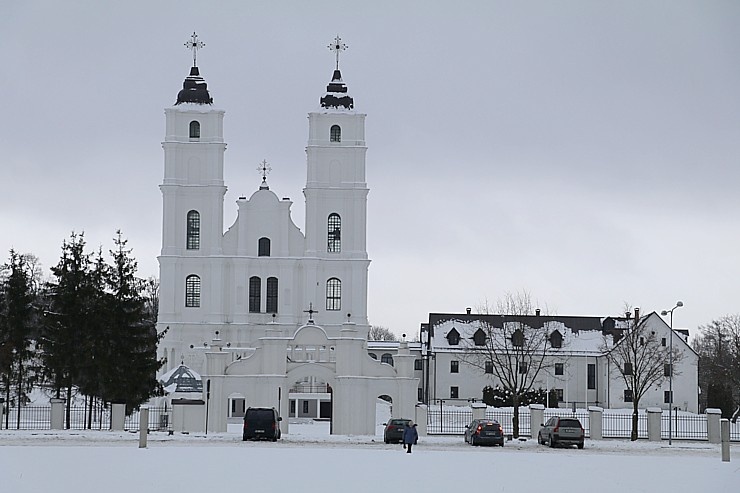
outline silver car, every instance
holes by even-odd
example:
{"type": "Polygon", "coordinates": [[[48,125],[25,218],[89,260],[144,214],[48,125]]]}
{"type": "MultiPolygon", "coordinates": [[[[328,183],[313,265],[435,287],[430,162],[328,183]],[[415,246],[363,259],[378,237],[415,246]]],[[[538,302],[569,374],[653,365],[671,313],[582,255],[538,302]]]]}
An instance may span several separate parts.
{"type": "Polygon", "coordinates": [[[560,445],[575,445],[582,450],[584,446],[585,432],[579,420],[575,418],[560,417],[556,416],[549,419],[543,426],[539,432],[538,439],[538,444],[548,444],[551,448],[560,445]]]}

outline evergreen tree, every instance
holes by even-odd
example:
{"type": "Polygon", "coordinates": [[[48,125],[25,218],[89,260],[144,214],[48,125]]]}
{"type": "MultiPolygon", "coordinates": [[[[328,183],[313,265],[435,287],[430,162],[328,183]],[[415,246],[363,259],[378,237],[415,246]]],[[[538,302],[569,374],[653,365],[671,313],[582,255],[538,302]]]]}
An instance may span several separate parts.
{"type": "MultiPolygon", "coordinates": [[[[0,300],[0,365],[1,378],[5,392],[5,397],[9,407],[12,399],[19,408],[17,427],[20,427],[20,407],[26,402],[28,393],[32,390],[36,375],[31,363],[34,357],[33,339],[35,334],[34,295],[32,288],[32,270],[27,261],[25,256],[11,250],[8,264],[3,266],[2,298],[0,300]]],[[[6,418],[6,428],[8,423],[6,418]]]]}
{"type": "Polygon", "coordinates": [[[117,230],[117,236],[114,240],[115,249],[111,252],[113,262],[108,273],[108,289],[111,295],[108,317],[109,321],[110,353],[105,372],[104,397],[106,401],[126,402],[129,410],[156,395],[161,395],[161,387],[156,378],[156,373],[163,363],[156,356],[157,343],[161,337],[156,334],[156,314],[152,313],[151,303],[143,294],[146,289],[145,281],[136,277],[137,263],[126,246],[127,240],[123,239],[121,232],[117,230]]]}
{"type": "Polygon", "coordinates": [[[91,280],[90,267],[90,255],[85,252],[84,233],[78,234],[73,232],[68,241],[63,242],[62,253],[59,263],[51,269],[54,277],[49,286],[49,305],[45,315],[43,334],[39,341],[42,349],[42,358],[47,380],[51,385],[57,398],[61,397],[63,392],[66,399],[66,428],[70,427],[70,413],[73,394],[80,382],[81,370],[84,365],[86,327],[95,307],[91,301],[94,295],[94,284],[91,280]]]}

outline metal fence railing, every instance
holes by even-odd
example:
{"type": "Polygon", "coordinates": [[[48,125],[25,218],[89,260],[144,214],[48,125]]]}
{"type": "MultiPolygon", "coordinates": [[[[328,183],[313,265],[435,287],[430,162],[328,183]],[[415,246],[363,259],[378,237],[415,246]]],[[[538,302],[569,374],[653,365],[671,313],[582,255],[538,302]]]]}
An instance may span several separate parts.
{"type": "Polygon", "coordinates": [[[665,411],[661,417],[661,438],[668,439],[670,434],[673,439],[686,439],[703,440],[707,439],[707,415],[697,415],[682,413],[674,413],[672,417],[665,411]]]}
{"type": "MultiPolygon", "coordinates": [[[[632,414],[620,412],[614,413],[609,413],[605,410],[602,417],[602,434],[604,438],[630,438],[632,427],[632,414]]],[[[638,439],[648,439],[648,420],[647,415],[644,411],[638,412],[638,423],[637,427],[638,435],[638,439]]]]}
{"type": "MultiPolygon", "coordinates": [[[[472,420],[472,411],[469,407],[449,406],[429,406],[427,414],[427,433],[438,435],[461,435],[472,420]]],[[[707,416],[703,414],[694,414],[683,412],[672,415],[671,426],[671,438],[681,440],[707,440],[707,416]]],[[[604,438],[630,438],[632,426],[632,413],[621,410],[613,410],[605,409],[602,414],[602,434],[604,438]]],[[[548,408],[544,412],[544,422],[553,416],[574,417],[580,420],[588,438],[591,433],[590,413],[584,409],[577,409],[575,415],[571,410],[548,408]]],[[[487,407],[485,414],[486,419],[494,419],[500,422],[507,436],[513,432],[513,409],[487,407]]],[[[531,415],[527,407],[521,407],[519,411],[519,436],[531,437],[533,425],[531,421],[531,415]]],[[[648,416],[644,410],[639,410],[637,418],[638,439],[648,439],[648,416]]],[[[730,424],[730,441],[740,442],[740,421],[730,424]]],[[[668,440],[669,417],[666,411],[661,418],[661,437],[668,440]]]]}
{"type": "MultiPolygon", "coordinates": [[[[20,409],[16,408],[6,409],[0,421],[0,429],[35,430],[51,430],[51,406],[25,406],[20,409]]],[[[90,429],[95,430],[111,430],[111,415],[110,408],[105,407],[93,408],[92,413],[86,406],[72,406],[69,410],[69,416],[64,409],[63,429],[80,430],[90,429]]],[[[149,422],[148,429],[152,431],[164,431],[169,428],[170,410],[166,407],[149,407],[149,422]]],[[[139,410],[137,409],[124,418],[124,431],[139,431],[140,415],[139,410]]]]}

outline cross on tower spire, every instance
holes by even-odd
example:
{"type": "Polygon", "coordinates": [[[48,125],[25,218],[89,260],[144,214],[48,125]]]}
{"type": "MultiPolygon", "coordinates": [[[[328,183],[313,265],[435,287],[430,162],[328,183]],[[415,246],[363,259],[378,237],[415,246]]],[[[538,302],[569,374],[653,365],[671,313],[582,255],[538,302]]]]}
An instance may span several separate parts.
{"type": "Polygon", "coordinates": [[[184,46],[189,49],[193,51],[193,66],[196,67],[197,65],[196,61],[197,55],[197,51],[205,46],[205,43],[199,40],[196,32],[193,32],[189,40],[184,43],[184,46]]]}
{"type": "Polygon", "coordinates": [[[309,315],[308,325],[309,324],[314,324],[313,315],[314,313],[318,313],[318,311],[314,310],[311,302],[309,305],[309,310],[304,310],[304,313],[308,313],[309,315]]]}
{"type": "Polygon", "coordinates": [[[336,60],[336,70],[339,70],[339,62],[340,52],[346,50],[348,47],[341,39],[338,34],[335,38],[333,43],[327,46],[330,50],[335,52],[336,60]]]}
{"type": "Polygon", "coordinates": [[[259,189],[269,189],[266,182],[266,177],[272,169],[269,165],[265,159],[264,159],[256,169],[262,176],[262,183],[259,189]]]}

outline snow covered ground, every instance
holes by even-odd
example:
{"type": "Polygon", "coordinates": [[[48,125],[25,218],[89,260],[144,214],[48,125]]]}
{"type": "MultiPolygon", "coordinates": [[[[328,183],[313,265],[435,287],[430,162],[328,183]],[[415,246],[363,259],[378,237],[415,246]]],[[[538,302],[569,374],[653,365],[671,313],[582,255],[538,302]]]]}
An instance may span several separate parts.
{"type": "Polygon", "coordinates": [[[672,445],[642,441],[633,443],[623,440],[587,441],[584,449],[552,449],[538,445],[532,440],[507,442],[504,448],[474,448],[464,443],[462,437],[422,437],[411,455],[405,454],[400,445],[385,445],[382,439],[382,425],[377,436],[329,436],[327,422],[291,421],[290,433],[277,442],[241,442],[240,425],[230,425],[228,433],[212,434],[169,435],[157,432],[149,435],[147,449],[138,449],[138,433],[82,431],[23,431],[3,430],[0,434],[0,475],[3,492],[102,491],[109,493],[145,491],[226,491],[243,488],[250,491],[300,492],[447,491],[461,488],[491,492],[536,491],[582,491],[588,488],[602,493],[657,492],[737,491],[740,486],[740,444],[732,447],[732,462],[723,463],[719,446],[701,442],[676,442],[672,445]]]}

